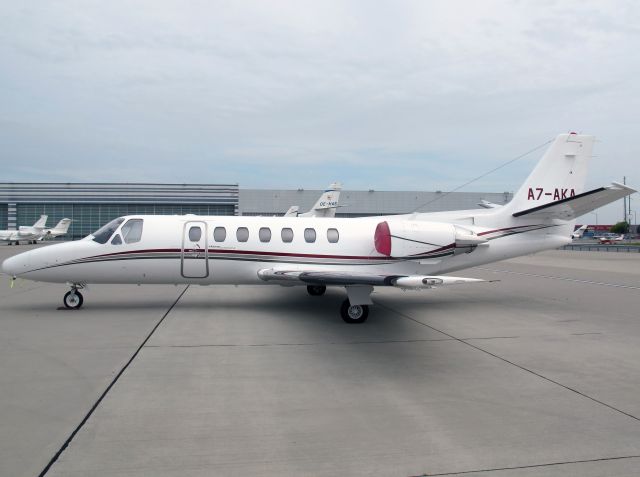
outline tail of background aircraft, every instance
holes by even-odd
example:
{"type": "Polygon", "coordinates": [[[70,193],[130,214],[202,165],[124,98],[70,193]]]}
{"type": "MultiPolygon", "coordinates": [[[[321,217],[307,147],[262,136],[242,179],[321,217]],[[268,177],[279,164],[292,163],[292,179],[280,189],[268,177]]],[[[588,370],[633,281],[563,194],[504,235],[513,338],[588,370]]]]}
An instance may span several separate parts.
{"type": "Polygon", "coordinates": [[[48,215],[41,215],[39,219],[33,224],[33,228],[45,228],[48,217],[48,215]]]}
{"type": "Polygon", "coordinates": [[[302,214],[297,215],[301,217],[334,217],[336,212],[337,207],[342,186],[340,183],[336,182],[331,184],[327,190],[326,189],[311,209],[310,211],[302,214]]]}
{"type": "Polygon", "coordinates": [[[52,230],[52,232],[62,234],[66,234],[69,228],[71,221],[71,219],[67,218],[62,218],[58,223],[52,230]]]}

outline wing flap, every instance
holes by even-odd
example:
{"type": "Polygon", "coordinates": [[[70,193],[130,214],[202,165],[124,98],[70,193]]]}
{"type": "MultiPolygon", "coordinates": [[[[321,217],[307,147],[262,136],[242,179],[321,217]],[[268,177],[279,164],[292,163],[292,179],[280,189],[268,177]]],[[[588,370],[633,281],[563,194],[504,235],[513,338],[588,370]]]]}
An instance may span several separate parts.
{"type": "Polygon", "coordinates": [[[520,217],[524,216],[542,219],[552,219],[571,220],[631,194],[637,191],[625,185],[614,182],[609,186],[596,189],[579,194],[575,196],[517,212],[512,215],[515,217],[520,217]]]}
{"type": "Polygon", "coordinates": [[[279,282],[283,284],[300,284],[338,286],[369,285],[374,286],[393,286],[405,289],[419,289],[470,283],[485,282],[481,279],[448,276],[404,275],[385,275],[340,271],[296,270],[272,269],[263,269],[258,272],[259,278],[265,281],[279,282]]]}

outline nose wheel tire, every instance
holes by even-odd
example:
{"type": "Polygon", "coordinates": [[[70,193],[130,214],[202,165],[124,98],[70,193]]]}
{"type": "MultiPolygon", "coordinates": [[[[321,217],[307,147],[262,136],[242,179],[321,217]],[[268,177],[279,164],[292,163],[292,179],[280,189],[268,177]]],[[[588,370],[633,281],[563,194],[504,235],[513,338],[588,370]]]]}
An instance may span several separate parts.
{"type": "Polygon", "coordinates": [[[325,294],[326,290],[326,286],[322,285],[308,285],[307,287],[307,291],[309,295],[314,296],[321,296],[325,294]]]}
{"type": "Polygon", "coordinates": [[[341,306],[340,312],[343,320],[347,323],[352,324],[363,323],[368,319],[369,309],[368,305],[351,305],[348,299],[346,299],[341,306]]]}
{"type": "Polygon", "coordinates": [[[82,306],[83,302],[83,298],[82,294],[78,291],[73,290],[68,292],[64,295],[63,302],[66,308],[71,309],[78,309],[82,306]]]}

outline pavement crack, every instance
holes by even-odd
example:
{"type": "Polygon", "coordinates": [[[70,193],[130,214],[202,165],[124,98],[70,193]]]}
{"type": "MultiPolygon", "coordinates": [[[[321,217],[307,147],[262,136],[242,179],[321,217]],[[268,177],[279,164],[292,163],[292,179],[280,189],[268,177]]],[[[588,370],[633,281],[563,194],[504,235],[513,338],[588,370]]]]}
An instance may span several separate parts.
{"type": "Polygon", "coordinates": [[[521,466],[503,467],[469,470],[465,471],[438,473],[424,473],[414,477],[427,477],[450,476],[471,474],[475,473],[494,472],[512,470],[527,469],[566,465],[588,463],[612,461],[630,459],[640,458],[640,455],[630,455],[628,456],[621,456],[600,458],[569,461],[565,461],[537,464],[525,465],[521,466]]]}
{"type": "Polygon", "coordinates": [[[433,330],[461,343],[502,361],[540,378],[574,393],[612,410],[640,422],[640,418],[634,415],[613,406],[597,399],[567,385],[563,384],[524,366],[516,363],[471,343],[467,340],[461,339],[414,318],[390,307],[376,302],[377,305],[402,317],[433,330]]]}
{"type": "Polygon", "coordinates": [[[184,345],[179,344],[169,345],[150,345],[146,348],[195,348],[218,347],[268,347],[305,346],[323,346],[346,345],[388,344],[409,343],[434,342],[466,340],[481,340],[504,339],[509,339],[518,338],[518,336],[498,336],[494,337],[472,337],[459,339],[450,337],[444,338],[418,339],[390,340],[374,340],[340,341],[321,342],[299,343],[258,343],[230,344],[220,343],[184,345]]]}
{"type": "Polygon", "coordinates": [[[190,286],[188,284],[147,335],[130,358],[113,378],[108,386],[95,402],[79,424],[68,437],[60,448],[51,459],[37,477],[44,477],[53,465],[59,458],[69,445],[76,435],[86,423],[106,396],[136,357],[160,325],[174,308],[190,286]]]}
{"type": "Polygon", "coordinates": [[[513,274],[517,275],[556,280],[601,286],[635,290],[640,290],[640,287],[629,285],[600,282],[589,280],[565,277],[561,277],[529,273],[513,271],[501,269],[496,269],[480,267],[476,267],[477,270],[488,271],[488,272],[497,273],[513,274]]]}

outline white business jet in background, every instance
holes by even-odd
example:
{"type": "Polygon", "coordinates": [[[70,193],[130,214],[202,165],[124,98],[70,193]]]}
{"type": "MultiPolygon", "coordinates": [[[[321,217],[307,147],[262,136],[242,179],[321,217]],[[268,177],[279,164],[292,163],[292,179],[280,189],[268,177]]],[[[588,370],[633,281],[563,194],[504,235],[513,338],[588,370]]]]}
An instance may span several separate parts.
{"type": "Polygon", "coordinates": [[[71,224],[72,220],[68,218],[62,218],[55,227],[51,228],[46,228],[41,231],[37,240],[42,241],[40,240],[46,239],[55,238],[66,234],[71,224]]]}
{"type": "Polygon", "coordinates": [[[577,229],[572,233],[572,239],[578,239],[582,238],[588,226],[587,224],[583,225],[577,229]]]}
{"type": "Polygon", "coordinates": [[[310,210],[305,213],[299,213],[299,206],[291,206],[284,215],[284,217],[335,217],[336,212],[342,187],[341,183],[335,182],[330,185],[323,193],[310,210]]]}
{"type": "Polygon", "coordinates": [[[1,267],[10,277],[69,284],[71,288],[63,298],[66,308],[79,308],[84,300],[79,290],[87,284],[275,284],[287,286],[306,286],[310,295],[322,295],[327,286],[345,287],[347,296],[341,307],[341,316],[347,323],[361,323],[367,319],[373,287],[395,287],[405,289],[423,289],[484,280],[444,275],[463,269],[570,244],[576,217],[633,193],[635,189],[616,183],[585,192],[584,188],[594,137],[572,133],[558,136],[509,203],[498,208],[357,218],[212,216],[164,216],[132,215],[115,219],[84,239],[32,250],[6,259],[1,267]]]}
{"type": "Polygon", "coordinates": [[[0,231],[0,240],[8,242],[9,246],[14,244],[19,245],[20,241],[26,241],[29,243],[35,243],[40,237],[45,228],[48,217],[47,215],[41,215],[39,219],[31,226],[21,226],[16,230],[4,230],[0,231]]]}

